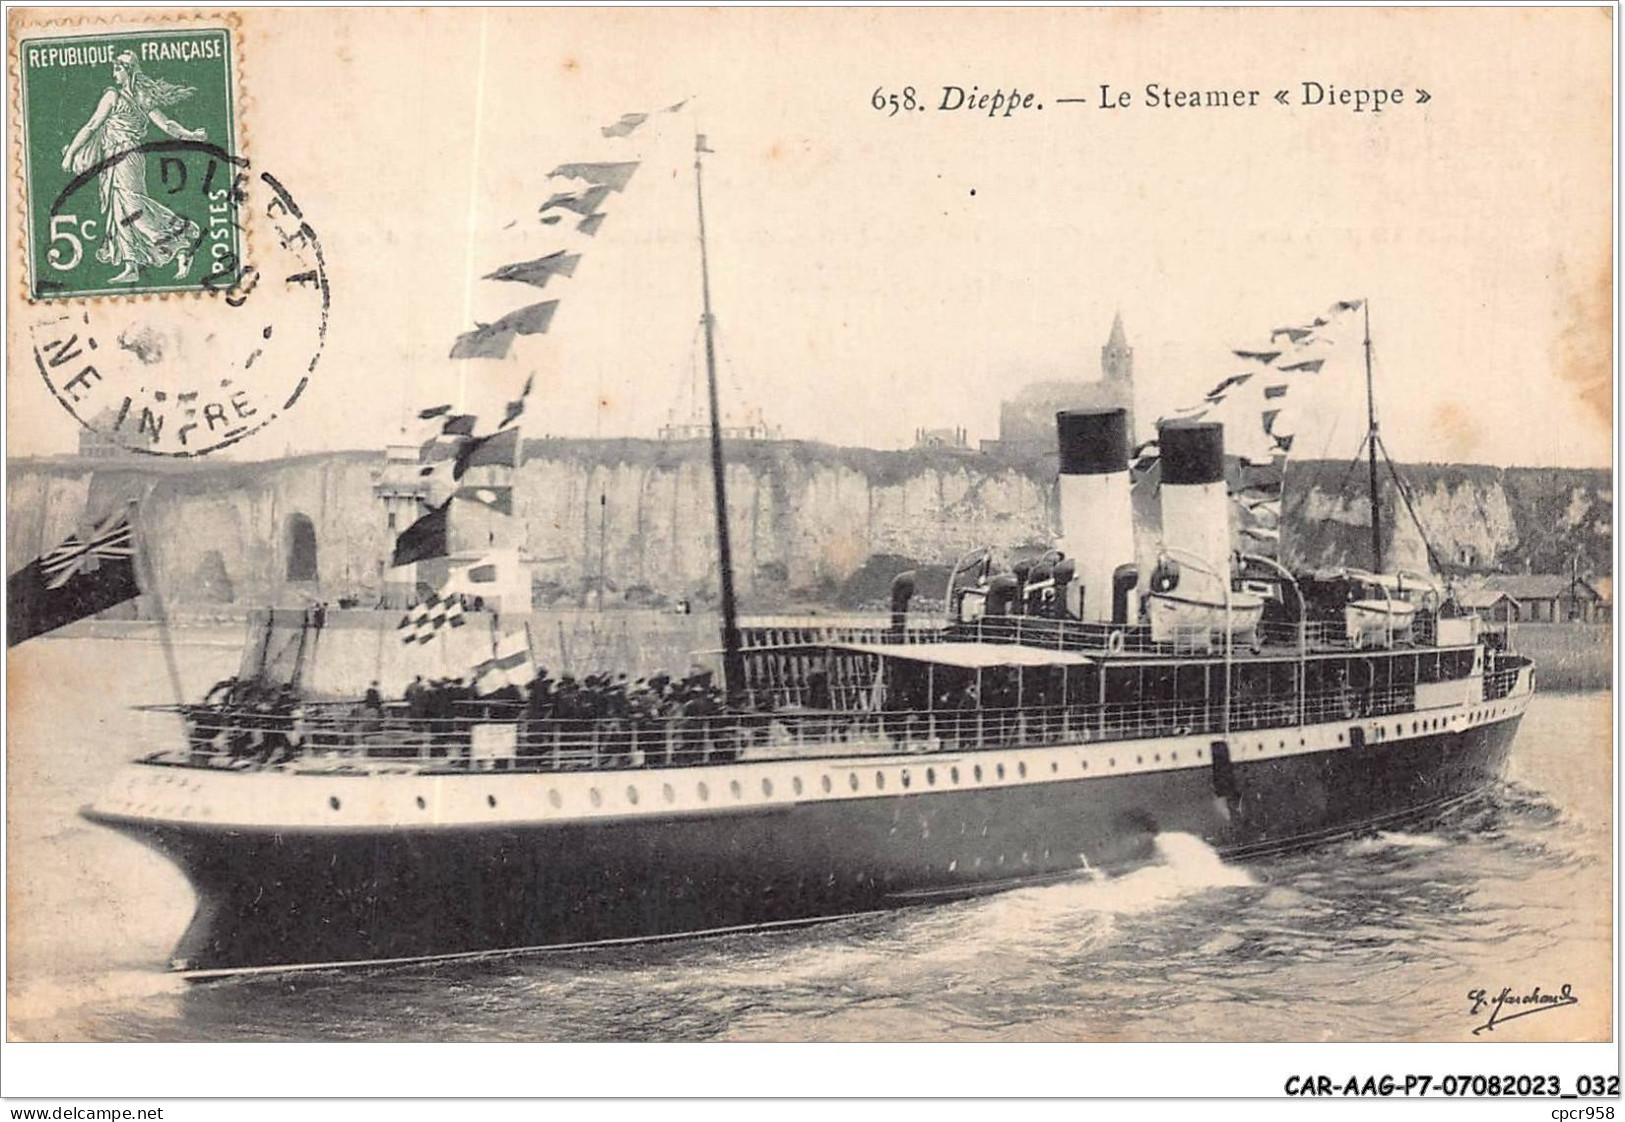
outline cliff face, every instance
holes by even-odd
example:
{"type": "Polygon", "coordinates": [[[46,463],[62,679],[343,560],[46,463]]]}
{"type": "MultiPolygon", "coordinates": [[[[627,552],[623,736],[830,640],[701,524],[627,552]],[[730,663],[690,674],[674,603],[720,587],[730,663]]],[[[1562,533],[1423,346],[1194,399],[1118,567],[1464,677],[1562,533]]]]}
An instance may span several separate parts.
{"type": "MultiPolygon", "coordinates": [[[[162,594],[176,606],[288,604],[353,596],[366,603],[377,596],[393,536],[373,487],[383,467],[382,455],[358,452],[303,457],[264,464],[137,462],[111,465],[77,459],[10,463],[7,543],[15,569],[61,541],[90,510],[101,514],[125,498],[145,496],[143,520],[162,594]],[[314,580],[304,580],[296,543],[307,519],[314,538],[314,580]]],[[[775,442],[729,449],[731,535],[740,592],[748,608],[798,593],[825,597],[877,553],[941,564],[982,543],[1006,547],[1046,543],[1054,536],[1053,475],[980,457],[943,451],[883,452],[775,442]]],[[[612,588],[708,599],[716,582],[711,486],[704,444],[621,440],[529,442],[515,480],[515,503],[539,585],[570,593],[598,573],[600,544],[612,588]]],[[[1417,513],[1442,562],[1481,568],[1565,572],[1578,552],[1582,571],[1606,573],[1611,555],[1610,472],[1423,465],[1403,469],[1417,513]]],[[[1286,516],[1289,557],[1302,564],[1369,563],[1369,520],[1362,472],[1340,464],[1304,463],[1289,468],[1286,516]]],[[[1424,551],[1390,480],[1384,488],[1383,534],[1390,555],[1413,565],[1424,551]]],[[[475,511],[454,528],[454,547],[476,549],[489,538],[475,511]]]]}
{"type": "MultiPolygon", "coordinates": [[[[1538,469],[1426,464],[1402,467],[1403,494],[1384,465],[1381,483],[1382,533],[1386,557],[1401,567],[1423,568],[1428,556],[1419,524],[1433,548],[1436,567],[1455,570],[1567,573],[1577,557],[1581,573],[1609,574],[1612,555],[1612,473],[1602,469],[1538,469]]],[[[1370,563],[1370,515],[1365,468],[1344,463],[1308,462],[1288,468],[1284,518],[1289,559],[1308,566],[1370,563]]]]}

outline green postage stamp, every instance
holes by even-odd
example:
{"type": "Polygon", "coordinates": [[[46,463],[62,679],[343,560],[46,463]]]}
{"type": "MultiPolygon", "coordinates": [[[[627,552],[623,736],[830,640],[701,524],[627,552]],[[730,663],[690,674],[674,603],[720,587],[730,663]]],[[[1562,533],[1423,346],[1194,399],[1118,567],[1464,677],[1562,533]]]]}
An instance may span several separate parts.
{"type": "Polygon", "coordinates": [[[234,46],[231,27],[190,25],[89,33],[90,24],[23,34],[16,47],[22,132],[22,169],[26,228],[24,242],[28,295],[35,300],[230,289],[242,272],[242,237],[234,46]]]}

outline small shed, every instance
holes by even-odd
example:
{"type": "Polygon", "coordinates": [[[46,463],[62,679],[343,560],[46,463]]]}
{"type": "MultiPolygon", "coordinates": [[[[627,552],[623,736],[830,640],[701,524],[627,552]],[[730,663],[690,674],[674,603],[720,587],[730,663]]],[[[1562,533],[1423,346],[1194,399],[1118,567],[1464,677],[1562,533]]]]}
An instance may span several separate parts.
{"type": "Polygon", "coordinates": [[[1483,620],[1500,623],[1513,622],[1518,619],[1519,605],[1505,592],[1487,588],[1478,588],[1461,591],[1456,598],[1462,608],[1473,613],[1483,620]]]}
{"type": "Polygon", "coordinates": [[[1608,607],[1604,598],[1589,581],[1582,577],[1559,574],[1530,574],[1526,575],[1496,575],[1486,579],[1480,591],[1503,592],[1518,605],[1518,622],[1593,622],[1607,618],[1608,607]]]}

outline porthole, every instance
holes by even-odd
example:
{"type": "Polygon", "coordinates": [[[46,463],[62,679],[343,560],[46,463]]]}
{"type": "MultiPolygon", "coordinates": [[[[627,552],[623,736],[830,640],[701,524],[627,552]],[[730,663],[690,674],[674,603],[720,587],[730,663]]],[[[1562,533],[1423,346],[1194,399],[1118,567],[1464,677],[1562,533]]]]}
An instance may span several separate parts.
{"type": "Polygon", "coordinates": [[[1143,756],[1137,755],[1136,758],[1136,765],[1143,765],[1143,756]]]}
{"type": "Polygon", "coordinates": [[[1403,736],[1403,727],[1401,723],[1396,723],[1395,728],[1395,736],[1403,736]]]}
{"type": "Polygon", "coordinates": [[[557,789],[550,789],[548,793],[548,800],[551,806],[556,809],[562,805],[562,800],[560,794],[557,789]]]}
{"type": "Polygon", "coordinates": [[[855,772],[849,774],[849,784],[852,790],[855,791],[859,790],[860,785],[860,781],[855,772]]]}
{"type": "Polygon", "coordinates": [[[1089,763],[1087,759],[1080,760],[1080,765],[1082,770],[1087,770],[1089,766],[1089,763]]]}
{"type": "Polygon", "coordinates": [[[803,782],[798,776],[792,778],[792,789],[794,794],[798,796],[803,793],[803,782]]]}
{"type": "Polygon", "coordinates": [[[1114,757],[1108,759],[1108,766],[1112,768],[1116,768],[1116,761],[1114,757]]]}
{"type": "Polygon", "coordinates": [[[1283,750],[1285,749],[1285,742],[1286,741],[1282,740],[1278,742],[1278,749],[1283,750]]]}
{"type": "Polygon", "coordinates": [[[877,770],[875,777],[876,790],[883,790],[885,785],[885,777],[883,772],[877,770]]]}
{"type": "Polygon", "coordinates": [[[1018,773],[1019,777],[1024,778],[1027,776],[1027,767],[1024,761],[1020,761],[1018,764],[1018,773]]]}
{"type": "Polygon", "coordinates": [[[824,775],[821,780],[821,786],[823,791],[827,794],[832,792],[832,781],[830,776],[824,775]]]}
{"type": "Polygon", "coordinates": [[[415,800],[416,804],[419,809],[426,809],[426,801],[422,796],[418,796],[415,800]]]}
{"type": "Polygon", "coordinates": [[[1160,753],[1154,755],[1154,763],[1160,763],[1162,760],[1160,753]]]}
{"type": "Polygon", "coordinates": [[[1059,769],[1058,761],[1052,761],[1051,766],[1052,774],[1058,773],[1059,769]]]}
{"type": "Polygon", "coordinates": [[[639,794],[638,789],[634,786],[629,786],[626,790],[626,798],[628,803],[635,806],[639,800],[639,794]]]}
{"type": "Polygon", "coordinates": [[[1419,727],[1417,722],[1413,721],[1411,726],[1413,735],[1419,731],[1419,727]]]}
{"type": "Polygon", "coordinates": [[[1344,743],[1345,735],[1346,734],[1339,732],[1336,737],[1337,743],[1341,744],[1344,743]]]}
{"type": "Polygon", "coordinates": [[[596,808],[601,807],[602,803],[602,795],[598,788],[591,788],[589,792],[589,798],[592,806],[596,808]]]}
{"type": "Polygon", "coordinates": [[[736,798],[742,797],[742,787],[738,780],[732,780],[729,785],[730,793],[736,798]]]}
{"type": "Polygon", "coordinates": [[[663,784],[662,791],[662,796],[667,803],[673,803],[675,800],[675,793],[673,787],[669,784],[663,784]]]}
{"type": "Polygon", "coordinates": [[[952,860],[947,867],[947,872],[952,873],[957,870],[957,860],[952,860]]]}
{"type": "Polygon", "coordinates": [[[336,797],[330,797],[328,801],[332,810],[336,811],[340,809],[341,805],[340,798],[336,797]]]}
{"type": "Polygon", "coordinates": [[[487,794],[487,802],[489,807],[494,808],[497,806],[497,801],[494,795],[487,794]]]}
{"type": "Polygon", "coordinates": [[[764,796],[771,797],[773,793],[773,785],[769,778],[762,779],[762,791],[764,796]]]}
{"type": "Polygon", "coordinates": [[[1199,760],[1204,758],[1204,750],[1198,749],[1196,752],[1196,758],[1199,760]]]}
{"type": "Polygon", "coordinates": [[[911,777],[909,772],[905,768],[900,775],[900,781],[902,786],[906,789],[911,786],[911,777]]]}
{"type": "Polygon", "coordinates": [[[1005,778],[1005,767],[1003,763],[998,763],[995,770],[997,779],[1002,780],[1005,778]]]}
{"type": "Polygon", "coordinates": [[[1177,752],[1173,752],[1170,756],[1171,762],[1177,762],[1179,757],[1177,752]]]}
{"type": "Polygon", "coordinates": [[[926,772],[926,779],[928,786],[934,786],[936,779],[934,768],[928,768],[926,772]]]}
{"type": "Polygon", "coordinates": [[[709,789],[707,784],[702,781],[697,784],[696,788],[696,792],[699,798],[703,802],[709,800],[709,789]]]}
{"type": "Polygon", "coordinates": [[[981,782],[983,778],[983,771],[981,765],[978,764],[973,766],[973,776],[976,782],[981,782]]]}
{"type": "Polygon", "coordinates": [[[957,766],[952,766],[949,775],[952,783],[957,785],[960,781],[960,774],[957,766]]]}

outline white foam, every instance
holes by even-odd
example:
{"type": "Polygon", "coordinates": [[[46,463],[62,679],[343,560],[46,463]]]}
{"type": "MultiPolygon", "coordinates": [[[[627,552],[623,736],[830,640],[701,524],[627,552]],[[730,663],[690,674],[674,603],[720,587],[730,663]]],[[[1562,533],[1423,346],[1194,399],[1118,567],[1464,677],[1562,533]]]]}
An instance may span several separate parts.
{"type": "Polygon", "coordinates": [[[1419,835],[1396,832],[1382,831],[1371,837],[1363,838],[1354,843],[1353,849],[1358,852],[1373,852],[1385,849],[1433,849],[1442,848],[1450,844],[1447,840],[1434,835],[1419,835]]]}

